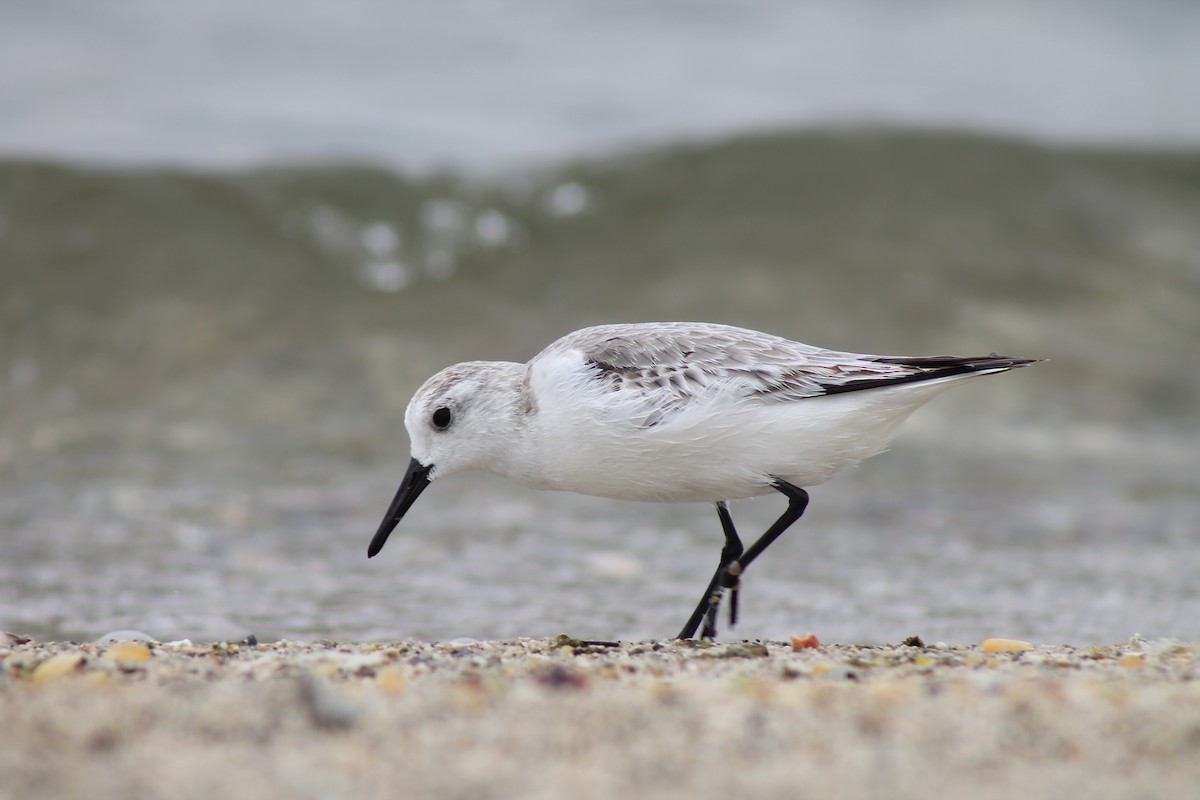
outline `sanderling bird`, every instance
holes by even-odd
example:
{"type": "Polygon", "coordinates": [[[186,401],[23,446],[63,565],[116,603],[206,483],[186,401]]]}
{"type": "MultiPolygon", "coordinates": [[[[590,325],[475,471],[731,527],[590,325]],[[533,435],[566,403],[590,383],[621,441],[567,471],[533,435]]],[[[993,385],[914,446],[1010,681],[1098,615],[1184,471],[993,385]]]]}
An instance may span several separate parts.
{"type": "Polygon", "coordinates": [[[916,409],[942,391],[971,377],[1007,371],[1038,360],[1005,357],[881,356],[832,351],[751,330],[715,324],[676,322],[604,325],[580,330],[555,341],[527,363],[475,361],[449,366],[426,381],[408,403],[404,421],[411,441],[411,458],[405,476],[367,551],[373,558],[410,507],[431,481],[465,470],[485,470],[530,487],[627,500],[714,503],[726,539],[715,574],[677,638],[693,638],[703,621],[702,638],[715,638],[717,610],[726,590],[730,591],[730,624],[737,621],[737,593],[744,570],[804,513],[809,497],[804,488],[823,482],[840,470],[885,450],[902,422],[916,409]],[[727,501],[780,491],[789,503],[781,516],[747,550],[736,533],[727,501]]]}

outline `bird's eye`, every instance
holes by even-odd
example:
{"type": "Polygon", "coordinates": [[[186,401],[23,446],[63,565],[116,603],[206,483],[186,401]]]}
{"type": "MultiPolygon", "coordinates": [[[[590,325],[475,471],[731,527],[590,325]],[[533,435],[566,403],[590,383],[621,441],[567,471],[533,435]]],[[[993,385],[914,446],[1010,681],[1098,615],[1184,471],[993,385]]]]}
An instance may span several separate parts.
{"type": "Polygon", "coordinates": [[[440,430],[445,430],[451,424],[451,410],[447,407],[439,407],[433,412],[431,420],[434,427],[440,430]]]}

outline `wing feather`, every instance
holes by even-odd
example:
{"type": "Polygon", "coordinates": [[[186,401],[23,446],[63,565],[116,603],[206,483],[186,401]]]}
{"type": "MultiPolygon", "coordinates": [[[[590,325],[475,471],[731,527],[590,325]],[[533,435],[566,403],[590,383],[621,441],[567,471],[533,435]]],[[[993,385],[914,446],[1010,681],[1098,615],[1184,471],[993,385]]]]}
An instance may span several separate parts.
{"type": "Polygon", "coordinates": [[[699,398],[721,394],[733,399],[755,400],[765,403],[791,402],[844,392],[864,390],[985,371],[1001,371],[1033,361],[996,356],[965,358],[949,356],[920,357],[876,356],[829,350],[750,330],[707,323],[652,323],[598,326],[579,330],[553,343],[538,357],[577,350],[596,378],[612,391],[639,398],[647,412],[642,425],[659,425],[699,398]]]}

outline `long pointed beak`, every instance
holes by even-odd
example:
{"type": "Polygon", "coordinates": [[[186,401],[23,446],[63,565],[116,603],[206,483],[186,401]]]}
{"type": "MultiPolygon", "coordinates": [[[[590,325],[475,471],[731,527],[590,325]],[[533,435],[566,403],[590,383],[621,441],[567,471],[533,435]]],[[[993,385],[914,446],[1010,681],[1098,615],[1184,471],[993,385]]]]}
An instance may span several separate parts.
{"type": "Polygon", "coordinates": [[[407,511],[423,491],[430,483],[428,475],[433,466],[422,465],[416,458],[412,458],[400,486],[368,548],[368,557],[374,557],[383,547],[388,537],[407,511]]]}

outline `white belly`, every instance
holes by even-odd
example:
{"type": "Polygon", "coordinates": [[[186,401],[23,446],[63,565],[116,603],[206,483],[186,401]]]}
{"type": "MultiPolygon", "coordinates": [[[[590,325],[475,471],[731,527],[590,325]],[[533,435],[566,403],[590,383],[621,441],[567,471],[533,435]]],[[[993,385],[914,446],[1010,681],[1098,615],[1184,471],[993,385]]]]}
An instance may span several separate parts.
{"type": "Polygon", "coordinates": [[[536,488],[562,490],[618,499],[671,502],[731,500],[770,493],[772,478],[779,477],[801,488],[821,483],[842,469],[885,450],[901,423],[917,408],[953,383],[949,381],[935,381],[805,399],[787,403],[694,404],[659,426],[637,427],[623,421],[585,414],[575,405],[572,419],[545,418],[542,434],[537,436],[537,473],[507,476],[536,488]]]}

